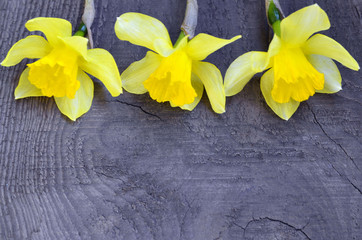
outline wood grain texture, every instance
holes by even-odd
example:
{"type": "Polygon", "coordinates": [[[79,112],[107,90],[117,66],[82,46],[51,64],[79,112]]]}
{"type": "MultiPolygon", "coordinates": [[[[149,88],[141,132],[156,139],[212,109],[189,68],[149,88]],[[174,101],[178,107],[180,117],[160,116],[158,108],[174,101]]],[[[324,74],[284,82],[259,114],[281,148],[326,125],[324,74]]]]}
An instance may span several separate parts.
{"type": "MultiPolygon", "coordinates": [[[[195,240],[218,239],[313,239],[362,239],[362,152],[361,129],[362,78],[360,72],[354,72],[338,64],[343,78],[343,91],[333,95],[318,94],[302,104],[292,119],[286,122],[276,117],[266,104],[260,91],[260,75],[256,76],[240,94],[227,99],[227,112],[222,115],[213,114],[206,95],[193,112],[187,112],[154,102],[146,95],[133,95],[126,93],[114,99],[96,79],[94,103],[91,110],[76,122],[71,122],[61,115],[52,99],[32,98],[14,101],[13,93],[21,73],[29,61],[25,61],[14,67],[0,69],[0,239],[141,239],[150,240],[191,239],[195,240]]],[[[249,50],[267,50],[269,35],[264,14],[264,3],[260,0],[200,0],[199,24],[196,30],[224,38],[242,34],[242,39],[210,56],[207,60],[217,65],[223,73],[234,59],[249,50]]],[[[119,41],[113,32],[116,17],[127,11],[135,11],[151,15],[165,23],[174,41],[177,37],[185,8],[185,1],[171,0],[95,0],[97,15],[93,27],[95,46],[107,49],[113,54],[121,72],[133,61],[141,59],[145,55],[146,49],[119,41]]],[[[4,58],[11,45],[29,34],[24,27],[26,20],[39,16],[63,17],[76,24],[81,17],[82,1],[64,0],[0,0],[0,57],[4,58]]],[[[339,42],[362,64],[362,2],[358,0],[280,0],[286,14],[316,2],[326,11],[333,26],[325,33],[339,42]]]]}

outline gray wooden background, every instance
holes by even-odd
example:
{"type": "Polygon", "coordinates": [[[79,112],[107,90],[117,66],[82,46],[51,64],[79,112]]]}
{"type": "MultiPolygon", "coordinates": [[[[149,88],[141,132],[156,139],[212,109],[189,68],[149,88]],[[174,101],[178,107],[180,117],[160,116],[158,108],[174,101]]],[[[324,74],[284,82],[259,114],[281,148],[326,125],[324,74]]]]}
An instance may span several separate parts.
{"type": "MultiPolygon", "coordinates": [[[[148,95],[132,95],[126,92],[118,98],[112,98],[99,81],[95,80],[95,98],[91,110],[76,122],[71,122],[60,114],[52,98],[31,98],[15,101],[13,93],[21,73],[29,61],[25,60],[15,67],[0,69],[0,239],[131,239],[160,240],[187,239],[193,240],[226,239],[337,239],[362,239],[362,148],[361,133],[362,75],[339,65],[343,80],[343,91],[333,95],[318,94],[302,104],[291,120],[286,122],[278,118],[266,105],[259,88],[260,75],[256,76],[240,94],[227,99],[227,112],[222,115],[214,114],[205,95],[194,112],[186,112],[151,100],[148,95]]],[[[198,31],[229,38],[242,33],[244,38],[210,56],[207,60],[217,65],[223,74],[231,61],[248,50],[267,50],[269,38],[263,0],[199,0],[200,9],[198,31]]],[[[177,39],[185,8],[185,0],[95,0],[97,15],[93,26],[95,46],[107,49],[113,54],[121,72],[133,61],[141,59],[147,50],[118,40],[113,30],[116,17],[128,11],[135,11],[151,15],[163,21],[169,30],[173,41],[177,39]]],[[[0,55],[2,60],[14,42],[30,34],[24,27],[26,20],[40,16],[62,17],[77,25],[82,12],[83,0],[0,0],[0,55]]],[[[332,24],[331,29],[325,33],[341,43],[362,64],[362,0],[283,0],[282,4],[286,14],[316,2],[328,13],[332,24]]]]}

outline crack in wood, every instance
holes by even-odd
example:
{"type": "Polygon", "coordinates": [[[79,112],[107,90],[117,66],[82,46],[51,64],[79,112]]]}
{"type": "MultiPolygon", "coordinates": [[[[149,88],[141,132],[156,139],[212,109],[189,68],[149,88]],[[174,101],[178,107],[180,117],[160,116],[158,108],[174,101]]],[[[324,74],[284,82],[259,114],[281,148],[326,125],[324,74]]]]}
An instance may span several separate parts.
{"type": "Polygon", "coordinates": [[[309,224],[309,222],[302,227],[303,228],[298,228],[292,225],[287,222],[281,220],[268,217],[264,217],[256,219],[254,218],[247,223],[245,227],[241,227],[240,225],[235,225],[238,226],[244,230],[244,236],[245,238],[245,233],[250,224],[254,222],[257,222],[261,221],[266,220],[273,222],[277,222],[284,225],[289,227],[296,231],[302,233],[308,240],[312,240],[311,239],[304,230],[309,224]]]}
{"type": "Polygon", "coordinates": [[[144,110],[142,106],[140,106],[130,103],[123,101],[117,99],[116,101],[115,99],[115,101],[125,105],[133,107],[138,108],[144,113],[151,116],[156,118],[160,120],[161,121],[163,121],[158,115],[151,113],[145,110],[144,110]]]}
{"type": "Polygon", "coordinates": [[[360,170],[358,166],[355,162],[354,160],[348,153],[341,144],[340,144],[328,135],[326,131],[325,131],[323,127],[318,120],[315,113],[311,107],[307,102],[306,104],[313,115],[314,119],[316,123],[327,138],[329,139],[342,150],[347,157],[352,161],[355,167],[359,170],[360,170]]]}
{"type": "MultiPolygon", "coordinates": [[[[324,129],[317,119],[316,115],[310,105],[307,103],[308,108],[309,108],[313,115],[316,123],[320,128],[322,131],[326,136],[327,137],[338,146],[340,147],[345,154],[353,163],[358,170],[359,170],[358,166],[357,166],[352,157],[350,157],[346,151],[342,146],[342,145],[338,143],[329,136],[324,129]]],[[[361,189],[359,189],[347,176],[340,173],[330,161],[327,157],[327,160],[331,165],[334,170],[343,178],[347,180],[361,195],[362,193],[361,189]]]]}
{"type": "Polygon", "coordinates": [[[331,165],[334,170],[338,173],[340,177],[347,180],[362,196],[362,192],[361,189],[360,189],[353,183],[352,182],[348,177],[340,173],[330,161],[328,159],[328,161],[331,165]]]}

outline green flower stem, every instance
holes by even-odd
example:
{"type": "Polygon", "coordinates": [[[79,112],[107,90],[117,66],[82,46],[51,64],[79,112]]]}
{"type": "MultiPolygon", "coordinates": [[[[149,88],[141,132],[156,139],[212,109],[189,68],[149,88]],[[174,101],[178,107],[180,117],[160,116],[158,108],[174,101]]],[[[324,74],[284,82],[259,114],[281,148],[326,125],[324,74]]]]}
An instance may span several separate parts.
{"type": "Polygon", "coordinates": [[[280,25],[281,21],[277,21],[272,24],[272,28],[274,32],[277,36],[281,37],[281,30],[280,25]]]}
{"type": "Polygon", "coordinates": [[[184,32],[182,30],[175,44],[174,43],[174,47],[177,47],[181,40],[186,36],[184,32]]]}
{"type": "Polygon", "coordinates": [[[280,25],[281,21],[284,17],[281,9],[278,0],[266,0],[267,14],[268,21],[274,32],[277,36],[281,37],[281,32],[280,25]]]}
{"type": "Polygon", "coordinates": [[[85,36],[87,33],[87,28],[86,26],[82,21],[78,29],[78,30],[74,35],[74,36],[78,36],[85,37],[85,36]]]}

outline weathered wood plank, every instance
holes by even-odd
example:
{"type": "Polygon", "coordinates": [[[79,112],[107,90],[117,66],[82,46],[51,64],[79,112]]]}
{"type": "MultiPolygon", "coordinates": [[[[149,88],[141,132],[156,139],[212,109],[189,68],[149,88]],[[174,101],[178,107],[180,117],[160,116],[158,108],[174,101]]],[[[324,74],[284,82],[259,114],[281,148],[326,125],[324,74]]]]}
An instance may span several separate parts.
{"type": "MultiPolygon", "coordinates": [[[[171,108],[168,104],[157,104],[146,95],[137,96],[126,93],[115,99],[111,97],[96,79],[94,102],[91,111],[74,123],[61,116],[52,99],[36,98],[14,101],[13,92],[27,60],[15,67],[0,69],[0,239],[251,239],[360,239],[362,235],[362,157],[361,126],[362,80],[361,73],[351,71],[339,65],[343,79],[343,91],[334,95],[317,95],[302,105],[288,123],[278,119],[266,105],[259,88],[259,77],[255,77],[242,93],[227,99],[227,112],[222,115],[213,114],[206,96],[192,113],[171,108]]],[[[241,33],[244,38],[210,56],[207,60],[219,66],[222,74],[236,57],[247,51],[267,49],[269,36],[265,18],[263,1],[206,0],[200,2],[199,24],[197,30],[221,37],[231,37],[241,33]]],[[[113,31],[115,18],[125,12],[136,11],[156,17],[165,23],[170,32],[172,39],[176,40],[185,8],[184,1],[170,0],[148,1],[144,0],[96,1],[97,16],[93,26],[95,46],[105,48],[113,54],[121,71],[134,61],[142,58],[147,50],[118,40],[113,31]]],[[[82,1],[60,0],[48,1],[0,0],[0,57],[4,57],[13,43],[29,34],[23,26],[28,19],[39,16],[63,17],[75,24],[80,20],[82,1]]],[[[362,64],[362,2],[358,0],[312,1],[282,0],[286,15],[315,1],[326,10],[333,27],[326,33],[345,47],[362,64]]]]}

